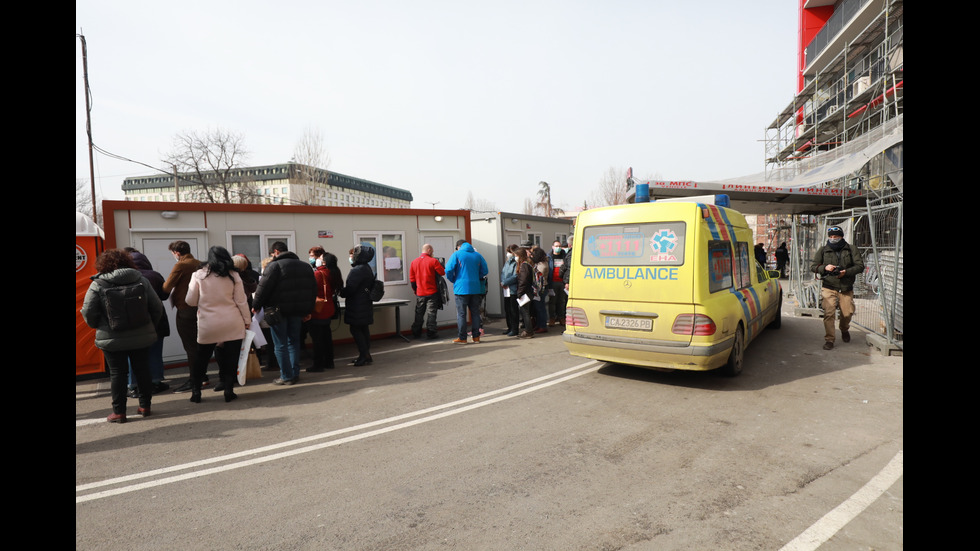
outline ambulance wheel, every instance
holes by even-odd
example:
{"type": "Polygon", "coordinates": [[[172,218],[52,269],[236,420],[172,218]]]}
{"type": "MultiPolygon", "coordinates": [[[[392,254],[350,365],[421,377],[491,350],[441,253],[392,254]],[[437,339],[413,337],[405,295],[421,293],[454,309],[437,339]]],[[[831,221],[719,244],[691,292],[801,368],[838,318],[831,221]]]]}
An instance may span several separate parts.
{"type": "Polygon", "coordinates": [[[778,303],[775,317],[771,323],[770,322],[769,328],[775,329],[779,329],[781,327],[782,307],[782,294],[780,294],[780,298],[778,303]]]}
{"type": "Polygon", "coordinates": [[[735,336],[732,348],[727,362],[722,368],[723,375],[731,377],[737,376],[742,372],[745,348],[744,335],[744,330],[741,324],[738,325],[735,336]]]}

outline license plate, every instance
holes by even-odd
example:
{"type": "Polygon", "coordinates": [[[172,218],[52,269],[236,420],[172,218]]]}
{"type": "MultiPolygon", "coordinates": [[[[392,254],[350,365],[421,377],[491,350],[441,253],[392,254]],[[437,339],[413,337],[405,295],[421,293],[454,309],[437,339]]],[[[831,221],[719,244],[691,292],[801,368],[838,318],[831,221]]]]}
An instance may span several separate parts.
{"type": "Polygon", "coordinates": [[[652,324],[653,320],[648,318],[619,317],[613,316],[606,316],[605,323],[606,328],[615,329],[646,331],[652,331],[652,324]]]}

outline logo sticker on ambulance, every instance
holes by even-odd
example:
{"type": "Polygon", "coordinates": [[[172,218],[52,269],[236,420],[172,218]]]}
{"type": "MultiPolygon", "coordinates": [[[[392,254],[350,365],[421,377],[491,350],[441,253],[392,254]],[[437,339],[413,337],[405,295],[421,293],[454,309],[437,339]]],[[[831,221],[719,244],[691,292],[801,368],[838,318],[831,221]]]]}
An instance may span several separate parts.
{"type": "Polygon", "coordinates": [[[674,231],[670,229],[660,229],[653,234],[650,239],[650,245],[653,252],[649,260],[652,262],[677,261],[677,257],[673,254],[677,247],[678,237],[674,231]]]}

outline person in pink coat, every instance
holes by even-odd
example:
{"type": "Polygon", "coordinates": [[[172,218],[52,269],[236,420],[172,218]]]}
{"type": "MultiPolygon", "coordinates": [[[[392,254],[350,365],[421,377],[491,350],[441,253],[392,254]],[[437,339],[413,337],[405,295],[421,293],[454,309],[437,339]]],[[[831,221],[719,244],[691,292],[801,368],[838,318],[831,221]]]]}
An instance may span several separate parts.
{"type": "Polygon", "coordinates": [[[214,246],[209,249],[207,262],[192,275],[186,298],[187,305],[197,307],[197,320],[198,324],[197,341],[200,347],[200,352],[190,370],[191,389],[192,395],[189,401],[197,403],[201,402],[201,384],[213,352],[219,366],[219,377],[224,386],[224,396],[226,403],[236,399],[237,395],[233,392],[239,356],[243,339],[251,321],[251,314],[242,280],[235,268],[230,254],[224,247],[214,246]]]}

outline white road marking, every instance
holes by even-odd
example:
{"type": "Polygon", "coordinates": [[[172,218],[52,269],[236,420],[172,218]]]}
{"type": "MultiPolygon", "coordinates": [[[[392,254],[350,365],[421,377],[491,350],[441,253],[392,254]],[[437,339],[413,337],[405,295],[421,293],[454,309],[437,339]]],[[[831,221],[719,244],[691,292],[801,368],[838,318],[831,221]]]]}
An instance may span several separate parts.
{"type": "Polygon", "coordinates": [[[789,543],[782,547],[780,551],[813,551],[829,539],[874,502],[903,475],[903,450],[900,450],[884,468],[871,480],[847,500],[828,513],[789,543]]]}
{"type": "Polygon", "coordinates": [[[243,461],[146,482],[121,487],[76,497],[76,504],[148,488],[181,481],[262,463],[359,440],[432,421],[530,393],[596,371],[604,364],[596,361],[591,361],[548,375],[464,399],[356,426],[208,459],[76,486],[76,492],[147,478],[171,472],[201,467],[206,465],[272,451],[304,443],[328,438],[431,413],[450,408],[460,407],[402,423],[330,441],[243,461]]]}

